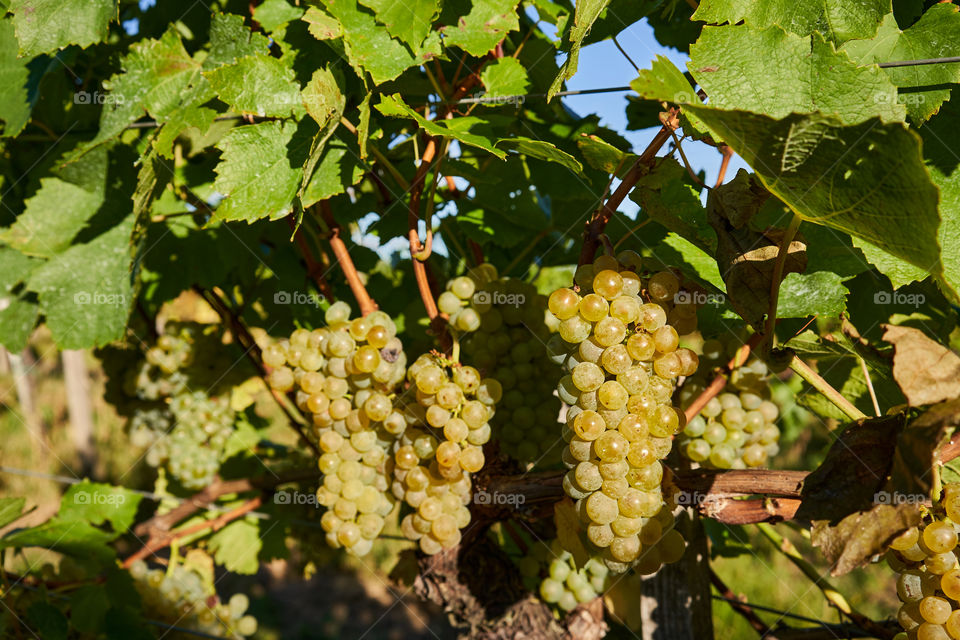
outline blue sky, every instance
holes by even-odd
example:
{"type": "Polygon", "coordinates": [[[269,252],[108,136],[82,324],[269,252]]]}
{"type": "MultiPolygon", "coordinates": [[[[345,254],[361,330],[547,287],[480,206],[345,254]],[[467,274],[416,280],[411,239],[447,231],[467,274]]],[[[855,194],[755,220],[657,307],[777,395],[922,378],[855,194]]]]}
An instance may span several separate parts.
{"type": "MultiPolygon", "coordinates": [[[[569,90],[575,90],[628,85],[637,75],[635,70],[617,49],[611,39],[585,47],[581,52],[577,73],[567,84],[569,90]]],[[[635,151],[642,151],[653,137],[659,127],[655,126],[642,131],[627,131],[625,111],[628,93],[608,93],[563,98],[566,104],[579,114],[595,113],[599,115],[604,125],[617,131],[632,143],[635,151]]],[[[682,70],[686,70],[688,56],[674,49],[661,46],[654,37],[653,30],[643,19],[622,32],[616,39],[630,57],[641,69],[650,67],[653,60],[657,55],[664,55],[682,70]]],[[[717,150],[705,144],[686,140],[682,147],[694,171],[705,170],[708,185],[714,185],[720,165],[721,156],[717,150]]],[[[748,166],[736,155],[731,161],[725,180],[733,179],[738,169],[748,166]]],[[[625,203],[623,209],[628,210],[625,203]]]]}

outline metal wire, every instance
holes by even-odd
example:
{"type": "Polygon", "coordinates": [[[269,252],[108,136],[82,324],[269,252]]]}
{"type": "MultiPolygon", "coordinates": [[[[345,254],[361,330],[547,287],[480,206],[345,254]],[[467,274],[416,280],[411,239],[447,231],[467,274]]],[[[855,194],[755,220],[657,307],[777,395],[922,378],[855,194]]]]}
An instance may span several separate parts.
{"type": "MultiPolygon", "coordinates": [[[[0,465],[0,473],[46,479],[60,483],[73,485],[82,482],[81,479],[29,470],[10,467],[0,465]]],[[[153,501],[174,501],[178,504],[182,504],[188,500],[141,490],[125,488],[125,490],[144,497],[153,501]]],[[[322,528],[321,523],[297,519],[287,519],[292,524],[313,528],[322,528]]],[[[267,513],[256,511],[252,511],[245,514],[261,520],[271,520],[276,518],[267,513]]],[[[225,512],[229,509],[211,503],[202,509],[207,512],[225,512]]]]}
{"type": "Polygon", "coordinates": [[[960,62],[960,56],[951,56],[953,57],[948,57],[925,59],[909,60],[890,62],[885,62],[877,63],[877,66],[881,68],[889,68],[938,64],[956,63],[960,62]]]}

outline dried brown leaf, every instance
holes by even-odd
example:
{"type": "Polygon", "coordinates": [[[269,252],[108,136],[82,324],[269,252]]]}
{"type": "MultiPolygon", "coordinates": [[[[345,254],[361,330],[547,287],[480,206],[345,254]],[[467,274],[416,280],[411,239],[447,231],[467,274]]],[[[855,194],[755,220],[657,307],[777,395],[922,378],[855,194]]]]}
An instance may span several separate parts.
{"type": "Polygon", "coordinates": [[[920,330],[903,326],[886,325],[883,339],[893,344],[895,349],[893,368],[893,375],[908,401],[913,406],[928,405],[960,397],[960,357],[949,349],[929,338],[920,330]]]}
{"type": "Polygon", "coordinates": [[[873,556],[884,551],[890,540],[909,527],[919,524],[921,517],[918,505],[905,503],[897,505],[877,504],[870,510],[850,514],[835,526],[831,526],[827,520],[815,522],[811,532],[811,541],[815,547],[820,547],[825,557],[834,565],[831,571],[832,576],[843,575],[868,563],[873,556]]]}

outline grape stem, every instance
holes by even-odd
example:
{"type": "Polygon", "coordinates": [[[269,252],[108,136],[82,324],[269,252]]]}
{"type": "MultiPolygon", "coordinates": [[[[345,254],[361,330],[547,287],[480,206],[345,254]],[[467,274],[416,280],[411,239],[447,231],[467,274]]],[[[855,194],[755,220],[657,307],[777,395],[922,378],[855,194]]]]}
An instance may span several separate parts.
{"type": "Polygon", "coordinates": [[[360,308],[362,316],[366,316],[370,313],[377,310],[378,306],[368,293],[359,275],[341,235],[342,229],[333,216],[328,200],[322,200],[320,204],[321,215],[330,231],[329,242],[339,265],[343,271],[349,286],[360,308]]]}
{"type": "Polygon", "coordinates": [[[715,188],[723,184],[724,179],[732,156],[734,152],[728,145],[721,145],[719,148],[722,154],[722,159],[718,174],[717,180],[715,184],[715,188]]]}
{"type": "Polygon", "coordinates": [[[785,556],[818,587],[829,604],[862,628],[874,634],[879,638],[892,638],[894,633],[875,622],[852,607],[841,593],[834,588],[799,552],[790,540],[779,535],[770,524],[760,523],[756,525],[760,531],[773,545],[777,550],[785,556]]]}
{"type": "Polygon", "coordinates": [[[312,278],[320,292],[328,302],[333,303],[335,299],[331,288],[325,277],[326,268],[314,258],[312,251],[304,235],[302,227],[298,227],[294,217],[290,216],[288,220],[294,233],[294,238],[307,267],[308,276],[312,278]]]}
{"type": "MultiPolygon", "coordinates": [[[[232,333],[243,349],[244,353],[258,371],[266,384],[267,369],[263,362],[261,350],[247,328],[236,313],[230,308],[215,290],[207,290],[195,285],[194,289],[215,311],[220,317],[223,323],[229,326],[232,333]]],[[[313,452],[319,457],[322,452],[316,444],[308,438],[303,428],[305,421],[294,408],[290,408],[282,395],[267,385],[274,399],[287,418],[290,425],[313,452]]]]}
{"type": "Polygon", "coordinates": [[[678,109],[670,108],[663,120],[664,124],[653,139],[624,176],[620,184],[601,207],[597,210],[585,226],[583,243],[578,264],[582,265],[592,261],[598,245],[599,236],[603,231],[616,210],[640,178],[646,174],[652,164],[657,153],[671,137],[673,130],[680,126],[677,117],[678,109]]]}
{"type": "Polygon", "coordinates": [[[143,547],[125,559],[122,566],[127,569],[136,562],[154,555],[157,551],[173,544],[180,539],[209,529],[215,531],[261,506],[263,502],[262,496],[257,496],[245,502],[241,505],[213,519],[195,524],[180,530],[155,537],[151,537],[143,547]]]}
{"type": "Polygon", "coordinates": [[[149,536],[143,547],[125,560],[123,566],[128,567],[136,561],[147,557],[177,540],[191,534],[211,528],[217,529],[255,509],[262,504],[262,495],[249,500],[242,505],[215,518],[177,531],[170,531],[177,523],[208,507],[223,495],[247,493],[253,491],[272,491],[275,487],[287,483],[314,480],[323,475],[317,470],[291,472],[285,475],[250,479],[249,478],[225,481],[218,478],[204,489],[185,500],[173,509],[161,515],[157,515],[135,527],[134,532],[138,537],[149,536]]]}
{"type": "Polygon", "coordinates": [[[764,332],[765,340],[772,347],[776,345],[775,327],[777,315],[778,302],[780,285],[784,275],[783,273],[790,246],[794,239],[801,223],[801,217],[794,212],[781,240],[775,263],[770,292],[770,302],[764,332]]]}
{"type": "Polygon", "coordinates": [[[868,418],[867,416],[841,394],[808,365],[795,354],[789,361],[789,367],[803,379],[830,401],[851,419],[855,421],[868,418]]]}

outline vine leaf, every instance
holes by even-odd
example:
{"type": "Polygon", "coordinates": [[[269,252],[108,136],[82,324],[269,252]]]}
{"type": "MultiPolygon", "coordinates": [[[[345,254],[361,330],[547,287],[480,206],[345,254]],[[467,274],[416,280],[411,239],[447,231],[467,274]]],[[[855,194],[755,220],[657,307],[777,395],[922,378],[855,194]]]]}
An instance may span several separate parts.
{"type": "Polygon", "coordinates": [[[253,19],[268,33],[289,22],[298,19],[304,14],[304,10],[290,5],[286,0],[266,0],[254,9],[253,14],[253,19]]]}
{"type": "Polygon", "coordinates": [[[303,161],[291,159],[290,154],[306,156],[305,140],[292,145],[297,128],[296,123],[272,121],[237,127],[231,130],[216,146],[223,151],[221,162],[216,167],[217,178],[214,183],[214,189],[225,196],[215,211],[216,218],[226,220],[242,220],[252,222],[265,217],[273,219],[282,217],[292,210],[292,202],[300,185],[303,161]]]}
{"type": "MultiPolygon", "coordinates": [[[[595,135],[582,134],[577,140],[578,147],[588,165],[609,174],[616,172],[617,176],[622,178],[637,158],[635,154],[624,152],[595,135]]],[[[664,158],[663,162],[676,161],[671,158],[664,158]]],[[[636,191],[636,187],[630,192],[631,199],[636,191]]]]}
{"type": "Polygon", "coordinates": [[[486,128],[486,122],[480,118],[469,116],[454,118],[438,122],[428,120],[404,103],[398,94],[382,96],[380,103],[376,105],[376,109],[387,116],[413,119],[428,135],[450,137],[455,139],[464,144],[482,149],[501,159],[506,158],[506,152],[496,147],[494,140],[483,133],[475,133],[474,130],[486,128]]]}
{"type": "Polygon", "coordinates": [[[728,22],[732,25],[742,20],[755,27],[762,28],[777,25],[802,37],[818,31],[838,45],[851,38],[871,38],[876,34],[884,15],[891,11],[891,0],[868,0],[852,3],[841,0],[821,0],[798,3],[788,0],[770,0],[763,2],[753,2],[749,0],[703,0],[693,15],[693,20],[701,20],[711,24],[720,24],[728,22]]]}
{"type": "Polygon", "coordinates": [[[499,149],[510,149],[526,156],[560,164],[581,178],[586,179],[581,163],[568,153],[557,148],[554,144],[541,140],[535,140],[530,138],[517,136],[498,140],[495,146],[499,149]]]}
{"type": "MultiPolygon", "coordinates": [[[[367,71],[377,85],[395,79],[408,68],[417,63],[419,58],[414,56],[401,42],[392,38],[386,27],[378,25],[374,16],[359,5],[356,0],[322,0],[322,4],[328,13],[339,22],[347,57],[351,65],[362,79],[367,71]]],[[[318,30],[323,34],[329,30],[326,26],[315,27],[316,12],[305,16],[311,23],[311,34],[318,30]]]]}
{"type": "Polygon", "coordinates": [[[868,419],[849,424],[842,432],[829,450],[823,462],[804,479],[801,491],[802,503],[795,516],[801,520],[820,520],[835,524],[854,512],[869,510],[874,506],[877,492],[884,487],[892,467],[898,434],[904,429],[905,420],[902,414],[892,416],[868,419]]]}
{"type": "MultiPolygon", "coordinates": [[[[936,58],[955,55],[955,43],[960,41],[960,9],[954,4],[935,4],[915,23],[904,31],[900,30],[892,12],[884,18],[876,37],[869,40],[852,40],[843,45],[841,51],[848,53],[853,60],[862,65],[870,65],[879,62],[936,58]]],[[[951,90],[947,85],[960,83],[960,64],[933,64],[918,66],[887,68],[883,70],[894,84],[903,91],[890,95],[888,101],[897,101],[905,105],[908,115],[914,123],[921,124],[937,112],[941,104],[949,99],[951,90]]]]}
{"type": "Polygon", "coordinates": [[[430,32],[432,24],[439,11],[439,0],[407,0],[403,2],[396,2],[392,0],[360,0],[363,5],[373,10],[376,15],[377,21],[385,26],[390,35],[406,43],[412,51],[419,52],[421,45],[427,37],[430,32]]]}
{"type": "Polygon", "coordinates": [[[0,76],[5,90],[0,95],[0,118],[3,122],[2,136],[15,136],[21,132],[29,120],[32,108],[32,102],[29,98],[26,85],[29,77],[28,64],[31,60],[17,56],[17,42],[12,21],[8,19],[0,19],[0,76]]]}
{"type": "Polygon", "coordinates": [[[84,481],[72,485],[63,495],[58,513],[51,519],[37,526],[13,531],[0,540],[0,549],[30,547],[35,546],[51,549],[78,557],[92,559],[106,566],[114,561],[116,551],[107,544],[127,531],[134,519],[141,496],[124,488],[84,481]]]}
{"type": "Polygon", "coordinates": [[[26,254],[43,257],[50,257],[68,248],[76,235],[82,230],[104,202],[106,191],[108,156],[106,148],[98,148],[74,163],[65,165],[54,174],[40,179],[40,186],[35,195],[27,200],[25,210],[9,228],[0,233],[0,240],[26,254]]]}
{"type": "Polygon", "coordinates": [[[909,496],[922,497],[929,495],[932,488],[931,468],[941,462],[943,449],[960,424],[960,398],[931,406],[907,426],[900,435],[891,476],[890,487],[909,496]]]}
{"type": "Polygon", "coordinates": [[[294,75],[294,71],[278,59],[268,56],[248,55],[235,62],[204,73],[219,98],[236,112],[266,117],[287,117],[292,113],[298,117],[304,112],[299,86],[294,75]]]}
{"type": "MultiPolygon", "coordinates": [[[[325,177],[334,179],[334,184],[313,193],[309,198],[305,198],[305,193],[313,178],[318,165],[324,157],[327,144],[339,124],[346,106],[346,99],[341,90],[341,82],[337,75],[325,67],[315,71],[311,80],[304,89],[302,95],[304,104],[308,113],[320,127],[320,131],[313,137],[309,157],[304,166],[300,189],[298,193],[302,206],[308,206],[322,199],[343,191],[348,186],[354,184],[358,178],[347,181],[342,179],[339,171],[330,172],[331,165],[322,166],[325,177]]],[[[349,159],[349,165],[356,167],[356,163],[349,159]]],[[[347,151],[346,145],[340,145],[343,152],[347,151]]],[[[333,167],[340,164],[335,159],[333,167]]]]}
{"type": "Polygon", "coordinates": [[[610,3],[610,0],[582,0],[576,3],[573,21],[564,39],[569,46],[568,55],[555,79],[548,90],[547,96],[548,102],[561,90],[563,83],[573,77],[577,70],[580,49],[591,28],[610,3]]]}
{"type": "Polygon", "coordinates": [[[565,497],[554,505],[554,518],[558,537],[563,548],[570,552],[578,569],[585,566],[590,557],[581,537],[581,523],[573,502],[570,498],[565,497]]]}
{"type": "Polygon", "coordinates": [[[902,326],[887,325],[882,339],[894,345],[893,374],[900,388],[910,404],[914,406],[928,405],[960,397],[960,357],[947,348],[929,338],[919,329],[902,326]]]}
{"type": "Polygon", "coordinates": [[[688,68],[709,97],[711,107],[722,109],[740,109],[782,118],[792,113],[818,112],[834,115],[846,124],[855,124],[876,116],[885,121],[904,121],[906,108],[896,100],[897,90],[890,78],[876,67],[858,67],[844,52],[838,52],[816,32],[812,37],[802,37],[788,33],[775,26],[762,30],[745,25],[721,27],[705,27],[699,40],[691,46],[691,57],[688,68]]]}
{"type": "Polygon", "coordinates": [[[637,203],[648,216],[668,229],[678,234],[704,252],[711,254],[716,253],[717,243],[716,231],[709,224],[706,211],[700,201],[699,190],[690,180],[685,168],[674,158],[667,157],[660,161],[654,170],[640,178],[630,195],[631,200],[637,203]]]}
{"type": "Polygon", "coordinates": [[[460,16],[455,26],[449,25],[443,28],[444,47],[457,46],[473,56],[482,56],[494,48],[510,32],[519,29],[519,22],[517,10],[518,0],[471,0],[469,12],[464,13],[467,3],[462,1],[452,3],[460,16]]]}
{"type": "Polygon", "coordinates": [[[118,0],[11,0],[8,7],[13,13],[13,20],[20,45],[19,50],[22,55],[31,57],[39,54],[52,52],[74,44],[83,48],[107,38],[110,22],[118,19],[118,0]]]}
{"type": "MultiPolygon", "coordinates": [[[[510,57],[504,57],[484,67],[480,75],[481,82],[486,90],[487,97],[498,97],[519,96],[527,93],[529,86],[529,81],[526,70],[517,59],[510,57]]],[[[490,103],[494,106],[498,106],[498,103],[490,103]]]]}
{"type": "Polygon", "coordinates": [[[919,129],[922,140],[926,167],[933,181],[939,188],[941,221],[939,233],[944,271],[944,275],[940,282],[941,288],[954,304],[960,304],[960,160],[952,143],[960,126],[960,100],[953,100],[943,105],[939,114],[919,129]]]}
{"type": "Polygon", "coordinates": [[[337,19],[318,8],[312,6],[307,9],[305,14],[301,19],[309,24],[308,29],[309,33],[319,40],[332,40],[343,36],[343,30],[342,26],[337,19]]]}
{"type": "MultiPolygon", "coordinates": [[[[708,221],[717,234],[716,258],[732,307],[750,324],[758,324],[770,310],[770,294],[777,259],[784,236],[782,229],[770,229],[761,232],[748,227],[747,222],[759,209],[767,195],[752,175],[742,171],[736,179],[713,190],[708,197],[708,221]]],[[[798,237],[790,242],[783,268],[782,276],[792,272],[802,272],[806,266],[806,243],[798,237]]]]}
{"type": "Polygon", "coordinates": [[[923,164],[918,136],[897,123],[885,124],[874,120],[846,127],[834,118],[817,114],[791,114],[780,120],[747,112],[714,110],[704,106],[688,105],[754,169],[766,188],[804,220],[826,226],[865,240],[889,253],[936,275],[942,274],[938,236],[940,221],[937,209],[938,193],[923,164]]]}
{"type": "Polygon", "coordinates": [[[868,510],[851,514],[834,527],[825,521],[816,521],[811,530],[811,539],[813,546],[818,547],[832,565],[831,576],[843,575],[868,564],[873,556],[884,552],[892,539],[907,529],[920,524],[922,517],[917,504],[902,503],[897,505],[878,504],[868,510]]]}
{"type": "Polygon", "coordinates": [[[120,134],[146,111],[154,118],[162,122],[181,106],[183,99],[188,96],[200,103],[212,97],[208,83],[201,74],[201,67],[187,52],[177,31],[170,27],[159,40],[147,39],[131,45],[130,52],[120,61],[124,72],[114,75],[103,86],[111,91],[105,99],[100,121],[100,128],[95,139],[77,149],[77,155],[120,134]]]}
{"type": "Polygon", "coordinates": [[[86,243],[73,245],[34,270],[27,282],[28,288],[38,294],[41,310],[57,345],[64,349],[79,349],[102,345],[123,337],[129,313],[134,301],[134,285],[131,268],[133,254],[130,242],[136,215],[131,214],[119,224],[86,243]]]}
{"type": "Polygon", "coordinates": [[[811,541],[832,564],[831,575],[843,575],[867,563],[872,556],[883,551],[888,541],[905,529],[920,522],[920,514],[916,504],[888,504],[882,489],[886,486],[893,466],[899,435],[904,431],[905,417],[898,415],[863,420],[848,425],[829,450],[823,463],[804,480],[801,492],[802,502],[795,517],[812,521],[811,541]]]}
{"type": "Polygon", "coordinates": [[[843,277],[831,271],[819,271],[811,273],[791,273],[782,281],[778,299],[777,318],[804,318],[811,315],[815,315],[827,318],[838,317],[846,309],[846,299],[849,292],[843,284],[843,277]]]}
{"type": "Polygon", "coordinates": [[[255,574],[259,566],[258,556],[263,544],[259,525],[241,519],[233,521],[212,535],[208,540],[208,544],[216,562],[228,570],[240,574],[250,575],[255,574]]]}
{"type": "Polygon", "coordinates": [[[225,64],[231,64],[243,57],[250,55],[269,55],[270,40],[261,33],[254,33],[246,25],[242,16],[230,14],[213,13],[210,31],[210,50],[202,65],[204,69],[209,70],[225,64]]]}

